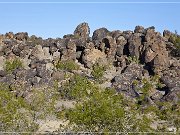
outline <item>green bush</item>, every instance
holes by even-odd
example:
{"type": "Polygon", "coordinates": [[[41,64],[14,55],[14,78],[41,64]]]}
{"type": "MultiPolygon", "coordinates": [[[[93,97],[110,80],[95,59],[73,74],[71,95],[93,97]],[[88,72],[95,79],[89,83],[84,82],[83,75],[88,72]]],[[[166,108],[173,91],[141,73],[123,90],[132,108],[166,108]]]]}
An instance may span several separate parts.
{"type": "Polygon", "coordinates": [[[14,70],[18,68],[22,68],[23,66],[23,64],[21,60],[17,58],[13,60],[7,60],[5,63],[5,70],[9,73],[13,72],[14,70]]]}
{"type": "Polygon", "coordinates": [[[46,119],[47,116],[53,114],[51,115],[55,114],[55,104],[59,96],[59,94],[56,89],[50,88],[38,88],[40,89],[36,89],[32,90],[32,94],[28,99],[28,104],[30,108],[30,111],[32,115],[33,119],[33,121],[35,121],[39,119],[46,119]]]}
{"type": "Polygon", "coordinates": [[[0,87],[0,131],[5,132],[33,132],[37,130],[38,126],[37,124],[33,122],[33,121],[29,115],[29,110],[28,112],[29,107],[27,103],[25,102],[23,98],[19,97],[16,97],[13,93],[8,90],[6,86],[1,84],[0,87]]]}
{"type": "Polygon", "coordinates": [[[133,104],[121,95],[116,93],[117,92],[113,89],[108,89],[104,90],[96,89],[96,90],[92,92],[89,98],[84,98],[80,103],[76,104],[75,108],[71,109],[65,110],[65,116],[70,122],[68,126],[66,127],[67,129],[71,127],[73,131],[77,131],[98,132],[126,132],[145,131],[153,131],[150,127],[151,120],[145,116],[137,118],[139,117],[136,116],[140,115],[138,111],[135,111],[135,104],[133,104]]]}
{"type": "Polygon", "coordinates": [[[93,70],[91,74],[92,74],[92,75],[96,80],[100,80],[103,76],[106,69],[106,67],[102,65],[96,64],[93,65],[93,70]]]}
{"type": "Polygon", "coordinates": [[[135,56],[129,56],[127,59],[128,63],[133,63],[133,62],[137,64],[141,63],[140,62],[140,60],[135,56]]]}
{"type": "Polygon", "coordinates": [[[73,70],[77,70],[81,67],[75,63],[75,62],[71,60],[69,61],[58,61],[55,65],[57,69],[64,70],[72,71],[73,70]]]}
{"type": "Polygon", "coordinates": [[[73,100],[71,99],[79,100],[83,98],[87,97],[96,89],[98,88],[90,81],[85,77],[79,75],[75,75],[68,81],[70,82],[65,83],[62,88],[60,92],[61,97],[65,98],[66,99],[73,100]]]}
{"type": "Polygon", "coordinates": [[[176,34],[174,35],[172,35],[169,40],[174,44],[177,49],[180,49],[180,37],[176,34]]]}

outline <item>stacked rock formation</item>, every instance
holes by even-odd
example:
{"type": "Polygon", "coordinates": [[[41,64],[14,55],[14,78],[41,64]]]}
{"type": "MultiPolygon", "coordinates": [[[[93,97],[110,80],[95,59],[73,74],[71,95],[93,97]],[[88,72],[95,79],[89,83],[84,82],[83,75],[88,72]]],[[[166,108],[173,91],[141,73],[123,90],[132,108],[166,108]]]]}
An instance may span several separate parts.
{"type": "MultiPolygon", "coordinates": [[[[40,87],[43,85],[53,86],[53,82],[64,80],[64,71],[57,70],[54,64],[57,61],[67,61],[72,60],[81,66],[80,70],[83,69],[92,70],[93,65],[98,62],[100,63],[113,65],[116,73],[110,81],[111,85],[110,87],[114,87],[119,92],[124,92],[131,97],[135,97],[139,95],[140,84],[134,86],[134,80],[140,80],[156,75],[160,76],[160,81],[164,85],[160,90],[156,89],[151,93],[152,99],[163,100],[179,100],[177,96],[180,91],[180,67],[179,52],[174,48],[174,44],[170,40],[172,33],[168,31],[164,31],[163,36],[158,32],[156,32],[154,27],[145,28],[141,26],[136,26],[134,31],[110,31],[105,28],[101,28],[94,31],[91,39],[90,35],[90,29],[87,23],[82,23],[78,25],[73,34],[66,35],[62,38],[52,39],[53,38],[44,39],[34,36],[28,36],[28,33],[20,33],[14,34],[10,32],[0,36],[0,82],[6,84],[13,89],[14,84],[21,89],[20,96],[27,96],[29,90],[33,87],[40,87]],[[23,68],[16,69],[11,73],[7,73],[4,67],[6,61],[11,59],[19,58],[23,63],[23,68]],[[140,63],[133,62],[129,62],[129,57],[138,61],[140,63]],[[153,98],[153,95],[159,95],[159,98],[153,98]],[[176,51],[176,53],[172,52],[176,51]]],[[[86,76],[90,76],[87,72],[86,76]]]]}

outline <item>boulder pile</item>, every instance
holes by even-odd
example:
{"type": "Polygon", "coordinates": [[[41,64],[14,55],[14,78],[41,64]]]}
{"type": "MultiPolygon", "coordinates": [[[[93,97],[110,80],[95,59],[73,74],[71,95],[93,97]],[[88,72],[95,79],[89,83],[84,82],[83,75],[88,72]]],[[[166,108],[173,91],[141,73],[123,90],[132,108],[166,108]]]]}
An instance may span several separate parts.
{"type": "Polygon", "coordinates": [[[51,39],[53,38],[44,39],[34,36],[29,36],[27,32],[22,32],[15,34],[10,32],[0,36],[0,83],[5,83],[20,96],[26,97],[33,87],[40,87],[43,85],[53,86],[54,81],[64,81],[66,72],[74,73],[74,71],[70,71],[58,70],[55,65],[56,62],[61,61],[73,61],[81,67],[76,73],[83,74],[91,79],[91,72],[93,69],[93,65],[97,63],[107,65],[112,65],[114,72],[110,79],[106,76],[106,81],[110,82],[110,87],[114,87],[119,92],[125,93],[127,96],[134,97],[140,96],[144,91],[140,90],[144,87],[144,79],[153,85],[160,83],[162,87],[152,87],[151,93],[149,95],[149,100],[155,101],[164,100],[169,100],[175,102],[179,100],[178,95],[180,92],[180,51],[179,53],[170,38],[175,34],[165,30],[163,34],[156,32],[154,27],[145,28],[141,26],[136,26],[134,31],[110,31],[105,28],[101,28],[94,31],[92,37],[90,37],[90,29],[87,23],[81,23],[76,28],[73,34],[64,35],[64,38],[51,39]],[[24,66],[14,69],[11,73],[6,70],[7,61],[11,61],[18,58],[24,66]],[[158,76],[155,81],[151,78],[158,76]]]}

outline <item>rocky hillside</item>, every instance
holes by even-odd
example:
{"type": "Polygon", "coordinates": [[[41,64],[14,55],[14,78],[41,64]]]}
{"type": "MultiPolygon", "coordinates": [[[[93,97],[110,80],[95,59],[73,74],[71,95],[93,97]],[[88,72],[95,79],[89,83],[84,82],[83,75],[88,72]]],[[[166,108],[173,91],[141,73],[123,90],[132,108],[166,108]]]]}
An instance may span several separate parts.
{"type": "MultiPolygon", "coordinates": [[[[2,95],[12,94],[17,101],[20,98],[31,107],[30,112],[37,115],[47,109],[38,108],[34,111],[35,105],[32,109],[33,104],[41,106],[41,103],[53,104],[56,113],[62,112],[62,105],[68,108],[72,105],[72,102],[83,102],[81,99],[85,100],[86,94],[83,96],[83,91],[88,90],[91,94],[95,85],[100,89],[114,89],[116,94],[122,95],[129,101],[142,108],[149,106],[154,106],[158,108],[162,114],[163,106],[158,103],[171,103],[169,108],[174,107],[175,111],[170,113],[164,114],[167,118],[172,113],[174,116],[179,115],[178,107],[180,102],[179,98],[180,92],[180,36],[167,30],[162,33],[156,32],[154,27],[145,28],[141,26],[136,26],[134,31],[122,31],[118,30],[114,31],[110,31],[105,28],[101,28],[94,31],[92,37],[90,37],[90,29],[87,23],[81,23],[76,28],[73,34],[64,35],[64,38],[51,39],[53,38],[44,39],[34,36],[28,36],[28,33],[18,33],[14,34],[10,32],[0,36],[0,76],[1,92],[0,116],[3,120],[0,124],[0,130],[4,131],[24,131],[25,129],[19,129],[11,123],[13,127],[7,128],[7,119],[12,115],[4,116],[3,108],[7,105],[5,101],[7,96],[2,95]],[[59,93],[55,103],[49,100],[52,93],[59,93]],[[36,100],[46,93],[44,99],[37,102],[31,102],[36,100]],[[48,93],[47,89],[55,88],[56,92],[48,93]],[[34,91],[42,92],[39,96],[35,96],[34,91]],[[89,85],[93,82],[93,86],[89,85]],[[32,97],[36,97],[34,100],[32,97]],[[79,78],[73,77],[78,76],[79,78]]],[[[157,121],[166,121],[163,123],[168,123],[164,129],[161,127],[161,131],[179,131],[180,119],[177,117],[172,117],[176,122],[166,122],[170,119],[163,119],[153,120],[154,124],[150,127],[156,131],[158,130],[157,121]]],[[[97,128],[98,123],[95,127],[87,126],[78,130],[93,131],[110,131],[111,127],[102,128],[101,126],[97,128]]],[[[43,124],[42,119],[38,118],[32,120],[32,113],[28,116],[38,127],[32,131],[38,131],[43,124]]],[[[77,125],[86,125],[85,122],[76,123],[71,115],[67,118],[71,122],[77,125]]],[[[54,114],[48,115],[50,121],[54,118],[56,122],[58,121],[54,114]]],[[[16,113],[20,109],[26,107],[14,108],[16,113]]],[[[67,129],[72,132],[72,125],[67,129]]],[[[51,131],[61,130],[59,126],[58,128],[51,131]]],[[[139,131],[152,131],[144,129],[139,131]]],[[[115,131],[121,128],[119,127],[113,130],[115,131]]],[[[7,107],[7,112],[10,109],[7,107]]],[[[29,131],[29,126],[26,131],[29,131]]]]}

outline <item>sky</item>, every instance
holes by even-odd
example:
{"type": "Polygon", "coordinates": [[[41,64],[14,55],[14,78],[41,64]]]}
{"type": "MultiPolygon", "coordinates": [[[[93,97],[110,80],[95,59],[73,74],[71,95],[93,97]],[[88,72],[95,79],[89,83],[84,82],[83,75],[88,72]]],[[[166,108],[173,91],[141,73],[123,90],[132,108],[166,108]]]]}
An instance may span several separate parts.
{"type": "Polygon", "coordinates": [[[180,0],[128,0],[63,0],[25,0],[0,0],[0,34],[4,34],[11,31],[15,33],[20,32],[27,32],[31,35],[39,36],[44,38],[55,38],[62,37],[67,34],[72,34],[78,24],[85,22],[89,23],[91,35],[92,35],[93,31],[99,28],[104,27],[111,31],[114,30],[134,30],[135,26],[140,25],[146,28],[151,26],[155,26],[156,30],[162,33],[165,28],[173,32],[176,30],[180,34],[180,0]],[[67,2],[65,3],[59,3],[61,2],[67,2]],[[125,3],[119,3],[121,2],[127,2],[125,3]]]}

